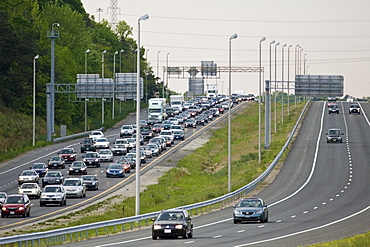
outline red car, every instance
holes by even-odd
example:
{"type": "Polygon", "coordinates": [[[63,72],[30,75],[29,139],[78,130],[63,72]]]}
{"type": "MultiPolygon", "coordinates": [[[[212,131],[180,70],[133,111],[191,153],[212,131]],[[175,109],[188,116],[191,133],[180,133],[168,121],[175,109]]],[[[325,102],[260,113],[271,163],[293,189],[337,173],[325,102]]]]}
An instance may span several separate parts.
{"type": "Polygon", "coordinates": [[[58,155],[59,156],[64,158],[65,162],[72,162],[76,161],[76,153],[73,148],[64,148],[57,153],[58,155]]]}
{"type": "Polygon", "coordinates": [[[1,208],[1,216],[2,218],[11,216],[16,215],[20,215],[23,217],[30,216],[30,213],[32,205],[27,195],[25,194],[11,194],[7,196],[7,197],[1,208]]]}

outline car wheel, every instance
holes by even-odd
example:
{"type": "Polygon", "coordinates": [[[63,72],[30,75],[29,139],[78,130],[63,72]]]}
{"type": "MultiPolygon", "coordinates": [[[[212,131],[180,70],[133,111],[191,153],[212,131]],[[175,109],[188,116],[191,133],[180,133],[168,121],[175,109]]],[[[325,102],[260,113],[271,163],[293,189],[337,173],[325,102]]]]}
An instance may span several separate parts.
{"type": "Polygon", "coordinates": [[[330,110],[329,113],[330,114],[331,114],[330,110]]]}
{"type": "Polygon", "coordinates": [[[5,215],[1,214],[1,218],[5,218],[5,215]]]}
{"type": "Polygon", "coordinates": [[[238,220],[234,219],[233,222],[234,224],[238,224],[240,222],[238,220]]]}
{"type": "Polygon", "coordinates": [[[327,143],[329,143],[329,140],[327,140],[327,143]]]}
{"type": "Polygon", "coordinates": [[[188,238],[193,238],[193,230],[192,228],[189,234],[188,233],[188,238]]]}
{"type": "Polygon", "coordinates": [[[183,239],[187,239],[188,237],[187,232],[185,230],[183,234],[183,239]]]}
{"type": "Polygon", "coordinates": [[[64,206],[68,205],[67,204],[66,198],[64,201],[64,206]]]}
{"type": "Polygon", "coordinates": [[[98,186],[94,188],[96,189],[94,190],[98,190],[98,186]]]}
{"type": "Polygon", "coordinates": [[[25,218],[26,217],[26,213],[25,212],[22,216],[22,218],[25,218]]]}
{"type": "Polygon", "coordinates": [[[43,207],[44,205],[44,203],[42,202],[40,202],[40,207],[43,207]]]}
{"type": "Polygon", "coordinates": [[[265,222],[269,222],[268,219],[268,215],[265,220],[265,222]]]}
{"type": "Polygon", "coordinates": [[[30,217],[30,209],[26,215],[28,217],[30,217]]]}
{"type": "Polygon", "coordinates": [[[106,178],[109,178],[109,175],[106,175],[106,178]]]}
{"type": "Polygon", "coordinates": [[[60,206],[63,206],[64,205],[64,201],[63,200],[60,202],[60,206]]]}
{"type": "Polygon", "coordinates": [[[152,239],[155,240],[157,240],[157,236],[153,235],[152,234],[152,239]]]}

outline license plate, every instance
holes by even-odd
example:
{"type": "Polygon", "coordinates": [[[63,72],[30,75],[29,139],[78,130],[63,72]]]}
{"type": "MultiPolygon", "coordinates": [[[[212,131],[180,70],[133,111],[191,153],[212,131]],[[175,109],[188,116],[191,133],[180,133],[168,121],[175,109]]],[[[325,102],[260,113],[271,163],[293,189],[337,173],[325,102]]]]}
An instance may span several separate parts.
{"type": "Polygon", "coordinates": [[[78,172],[78,170],[75,170],[75,172],[78,172]]]}
{"type": "Polygon", "coordinates": [[[250,218],[250,216],[248,215],[246,215],[245,218],[250,218]]]}
{"type": "Polygon", "coordinates": [[[171,229],[164,229],[164,233],[171,233],[171,229]]]}
{"type": "Polygon", "coordinates": [[[89,148],[86,148],[86,150],[89,150],[89,148]]]}
{"type": "Polygon", "coordinates": [[[10,214],[15,214],[15,212],[10,212],[10,214]]]}
{"type": "Polygon", "coordinates": [[[54,166],[57,166],[57,164],[54,164],[54,166]]]}

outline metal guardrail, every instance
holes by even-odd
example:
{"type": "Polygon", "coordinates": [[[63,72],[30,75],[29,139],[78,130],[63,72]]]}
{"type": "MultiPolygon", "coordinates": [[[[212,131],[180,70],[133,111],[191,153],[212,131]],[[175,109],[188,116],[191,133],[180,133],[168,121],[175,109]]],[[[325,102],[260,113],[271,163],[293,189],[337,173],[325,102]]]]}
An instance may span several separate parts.
{"type": "Polygon", "coordinates": [[[92,131],[104,131],[104,127],[101,128],[93,130],[91,130],[84,132],[74,134],[66,136],[53,139],[54,144],[56,142],[58,142],[65,141],[71,139],[77,138],[78,137],[85,136],[89,135],[92,131]]]}
{"type": "MultiPolygon", "coordinates": [[[[124,231],[124,224],[130,224],[130,228],[132,229],[135,223],[140,228],[141,221],[145,221],[145,225],[148,226],[148,222],[159,214],[160,211],[129,217],[94,223],[48,231],[4,237],[0,239],[0,244],[12,244],[18,243],[18,246],[23,246],[23,242],[27,247],[29,243],[32,246],[44,246],[53,245],[67,241],[80,240],[92,237],[91,231],[95,230],[95,236],[98,236],[102,230],[105,234],[108,228],[113,228],[115,233],[118,226],[124,231]]],[[[290,143],[307,108],[309,101],[308,101],[301,113],[291,133],[282,149],[269,166],[258,178],[241,188],[235,191],[214,199],[189,205],[183,206],[181,208],[189,210],[191,214],[195,211],[196,214],[204,209],[206,210],[218,207],[222,207],[237,199],[241,198],[255,189],[257,185],[265,179],[276,165],[284,152],[290,143]]]]}

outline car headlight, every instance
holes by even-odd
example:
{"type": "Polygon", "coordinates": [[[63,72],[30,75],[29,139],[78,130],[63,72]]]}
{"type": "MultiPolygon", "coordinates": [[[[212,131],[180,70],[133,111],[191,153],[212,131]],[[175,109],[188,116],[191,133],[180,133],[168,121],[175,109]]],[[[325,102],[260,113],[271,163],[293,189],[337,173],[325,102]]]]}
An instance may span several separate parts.
{"type": "Polygon", "coordinates": [[[183,225],[181,224],[177,224],[179,225],[175,225],[175,229],[182,229],[183,227],[183,225]]]}
{"type": "Polygon", "coordinates": [[[86,170],[86,168],[81,168],[81,170],[86,170]]]}
{"type": "Polygon", "coordinates": [[[21,211],[22,211],[26,208],[22,207],[17,208],[21,211]]]}
{"type": "Polygon", "coordinates": [[[237,210],[234,210],[234,214],[241,214],[241,211],[237,210]]]}
{"type": "Polygon", "coordinates": [[[110,173],[110,170],[105,171],[108,173],[110,173]]]}
{"type": "Polygon", "coordinates": [[[254,213],[261,214],[263,213],[263,210],[261,209],[259,210],[258,210],[254,213]]]}
{"type": "Polygon", "coordinates": [[[2,210],[5,211],[8,209],[4,206],[3,208],[2,206],[2,210]]]}
{"type": "Polygon", "coordinates": [[[73,168],[71,167],[70,166],[69,171],[73,171],[73,168]]]}
{"type": "Polygon", "coordinates": [[[95,159],[95,162],[99,161],[99,159],[95,159]]]}
{"type": "Polygon", "coordinates": [[[154,224],[153,229],[157,230],[162,229],[161,225],[155,225],[154,224]]]}
{"type": "Polygon", "coordinates": [[[83,162],[86,162],[86,159],[84,157],[83,162]]]}
{"type": "Polygon", "coordinates": [[[121,171],[120,169],[119,173],[123,173],[122,169],[121,171]]]}

